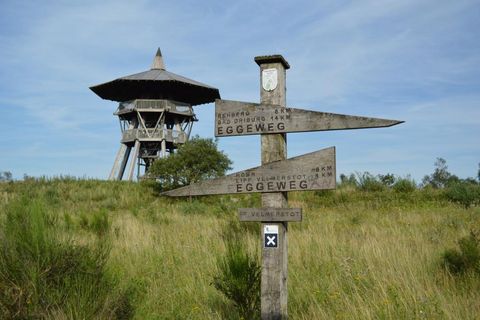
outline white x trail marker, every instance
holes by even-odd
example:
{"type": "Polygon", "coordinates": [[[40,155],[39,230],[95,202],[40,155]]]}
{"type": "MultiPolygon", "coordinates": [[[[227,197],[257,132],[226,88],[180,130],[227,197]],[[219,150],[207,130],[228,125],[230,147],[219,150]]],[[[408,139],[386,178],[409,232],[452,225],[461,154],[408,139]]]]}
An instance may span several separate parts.
{"type": "Polygon", "coordinates": [[[278,225],[264,225],[264,247],[267,248],[277,248],[278,246],[278,225]]]}

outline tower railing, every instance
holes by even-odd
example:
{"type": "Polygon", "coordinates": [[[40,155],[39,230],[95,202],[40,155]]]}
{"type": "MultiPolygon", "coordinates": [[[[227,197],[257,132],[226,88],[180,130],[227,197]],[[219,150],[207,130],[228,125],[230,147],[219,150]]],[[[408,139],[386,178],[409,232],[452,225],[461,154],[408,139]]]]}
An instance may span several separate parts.
{"type": "Polygon", "coordinates": [[[122,139],[122,143],[134,142],[135,140],[144,141],[160,141],[165,140],[168,142],[177,143],[181,144],[186,142],[188,138],[186,132],[172,129],[148,129],[138,128],[136,129],[128,129],[123,132],[122,139]]]}
{"type": "Polygon", "coordinates": [[[165,111],[187,115],[189,116],[194,115],[192,107],[190,105],[178,102],[167,100],[158,100],[140,99],[125,102],[121,102],[115,114],[117,115],[134,111],[138,110],[139,111],[151,110],[158,111],[165,111]]]}

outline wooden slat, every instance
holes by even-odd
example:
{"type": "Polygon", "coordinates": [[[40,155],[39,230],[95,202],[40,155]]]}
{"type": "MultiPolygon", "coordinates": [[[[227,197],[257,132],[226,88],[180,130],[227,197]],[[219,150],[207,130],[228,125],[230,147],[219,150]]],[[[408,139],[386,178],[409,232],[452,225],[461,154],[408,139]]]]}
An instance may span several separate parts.
{"type": "Polygon", "coordinates": [[[164,195],[176,197],[181,196],[214,195],[212,194],[230,194],[253,193],[258,192],[263,193],[295,191],[334,189],[336,184],[335,171],[335,148],[331,147],[322,150],[292,158],[285,160],[273,162],[265,165],[231,174],[224,177],[197,183],[162,193],[164,195]]]}
{"type": "Polygon", "coordinates": [[[269,222],[302,221],[302,208],[241,208],[238,210],[239,220],[242,221],[250,221],[269,222]]]}
{"type": "Polygon", "coordinates": [[[278,105],[273,105],[224,100],[217,99],[215,102],[215,137],[229,136],[250,135],[268,133],[282,133],[336,130],[354,129],[387,127],[402,123],[402,121],[338,114],[321,112],[292,108],[283,108],[278,105]]]}

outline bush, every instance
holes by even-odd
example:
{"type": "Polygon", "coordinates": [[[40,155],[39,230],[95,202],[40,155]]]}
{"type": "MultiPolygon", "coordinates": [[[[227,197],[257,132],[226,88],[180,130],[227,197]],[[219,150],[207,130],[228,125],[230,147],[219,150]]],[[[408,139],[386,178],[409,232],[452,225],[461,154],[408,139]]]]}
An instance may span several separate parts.
{"type": "Polygon", "coordinates": [[[217,150],[217,145],[215,141],[211,139],[203,139],[196,136],[178,148],[178,152],[167,157],[158,159],[153,163],[149,170],[148,175],[156,179],[160,185],[160,190],[164,191],[191,184],[202,180],[215,178],[224,175],[227,170],[229,170],[232,163],[224,153],[217,150]]]}
{"type": "Polygon", "coordinates": [[[103,209],[99,211],[94,213],[90,222],[90,229],[96,233],[97,235],[102,236],[106,235],[110,229],[110,223],[107,211],[103,209]]]}
{"type": "Polygon", "coordinates": [[[423,186],[430,186],[439,189],[444,188],[455,183],[459,181],[459,178],[448,171],[448,168],[446,160],[442,158],[437,158],[434,164],[435,168],[433,173],[429,175],[424,176],[422,183],[423,186]]]}
{"type": "Polygon", "coordinates": [[[250,234],[255,237],[258,237],[261,233],[261,223],[257,222],[240,222],[236,215],[234,219],[229,219],[227,223],[224,226],[221,235],[222,238],[225,243],[235,242],[239,242],[244,241],[243,238],[246,234],[250,234]]]}
{"type": "Polygon", "coordinates": [[[393,185],[393,190],[400,193],[410,193],[416,190],[416,185],[415,181],[409,178],[398,178],[396,182],[393,185]]]}
{"type": "Polygon", "coordinates": [[[480,203],[480,185],[478,185],[462,181],[464,182],[459,182],[452,185],[447,188],[445,192],[445,197],[449,200],[460,204],[466,208],[468,208],[473,205],[480,203]]]}
{"type": "Polygon", "coordinates": [[[0,182],[11,182],[13,180],[12,177],[12,173],[8,171],[2,171],[4,172],[0,172],[0,182]]]}
{"type": "Polygon", "coordinates": [[[383,174],[378,175],[378,180],[384,185],[388,187],[391,187],[395,184],[396,180],[396,176],[390,173],[386,173],[388,174],[382,175],[383,174]]]}
{"type": "Polygon", "coordinates": [[[374,176],[368,172],[365,172],[362,174],[357,173],[358,179],[358,185],[361,191],[366,191],[374,192],[378,191],[382,191],[385,189],[385,185],[374,176]]]}
{"type": "MultiPolygon", "coordinates": [[[[240,232],[235,229],[240,229],[237,223],[228,223],[224,233],[228,232],[230,237],[224,234],[224,240],[226,243],[226,252],[225,256],[219,257],[217,263],[218,275],[214,276],[213,283],[214,287],[222,293],[227,299],[231,301],[236,308],[241,319],[260,319],[260,296],[261,274],[261,267],[257,255],[248,253],[240,232]],[[236,231],[233,237],[231,232],[232,228],[236,231]]],[[[230,313],[229,318],[233,317],[230,313]]]]}
{"type": "Polygon", "coordinates": [[[103,236],[109,233],[110,227],[110,222],[107,211],[105,209],[101,209],[101,210],[91,213],[82,212],[79,217],[79,226],[83,229],[93,232],[99,236],[103,236]]]}
{"type": "MultiPolygon", "coordinates": [[[[125,309],[127,297],[116,287],[115,282],[105,268],[110,249],[104,240],[87,245],[78,245],[58,231],[57,221],[45,209],[43,203],[24,198],[8,206],[5,217],[0,229],[0,311],[4,319],[31,319],[60,318],[91,319],[95,318],[122,319],[115,316],[119,309],[125,309]]],[[[122,310],[121,315],[127,314],[122,310]]]]}
{"type": "Polygon", "coordinates": [[[180,211],[184,213],[185,214],[207,214],[212,212],[211,206],[209,206],[200,200],[196,199],[195,199],[191,201],[184,201],[180,202],[179,207],[180,211]]]}
{"type": "Polygon", "coordinates": [[[469,236],[463,237],[458,241],[459,249],[450,249],[445,251],[443,255],[444,264],[446,268],[454,273],[464,273],[468,271],[473,271],[480,274],[480,240],[478,236],[472,231],[469,236]]]}
{"type": "Polygon", "coordinates": [[[356,187],[358,186],[358,182],[354,174],[352,173],[348,176],[342,173],[341,175],[340,173],[340,183],[338,187],[340,188],[347,187],[356,187]]]}

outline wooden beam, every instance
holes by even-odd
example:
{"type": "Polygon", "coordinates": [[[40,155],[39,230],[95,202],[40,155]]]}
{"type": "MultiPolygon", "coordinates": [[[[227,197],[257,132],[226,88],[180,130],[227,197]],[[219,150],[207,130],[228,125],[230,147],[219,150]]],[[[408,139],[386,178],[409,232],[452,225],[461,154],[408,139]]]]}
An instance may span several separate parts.
{"type": "Polygon", "coordinates": [[[122,158],[120,166],[117,177],[117,180],[122,180],[126,167],[131,151],[131,147],[127,146],[124,154],[122,158]]]}
{"type": "MultiPolygon", "coordinates": [[[[261,239],[266,239],[265,232],[269,228],[274,228],[278,230],[276,247],[268,247],[265,243],[262,247],[261,301],[261,319],[288,319],[287,300],[288,295],[287,284],[288,271],[287,266],[287,240],[288,222],[278,222],[276,223],[262,223],[261,234],[261,239]]],[[[260,66],[260,104],[278,105],[281,110],[286,107],[286,71],[289,67],[288,62],[280,55],[268,56],[256,57],[255,62],[260,66]]],[[[261,134],[261,165],[271,165],[279,162],[286,163],[287,153],[287,139],[286,134],[261,134]]],[[[286,191],[262,194],[262,207],[288,208],[286,191]]]]}
{"type": "Polygon", "coordinates": [[[127,147],[125,144],[121,143],[115,159],[114,164],[111,171],[108,179],[111,180],[115,180],[117,173],[119,170],[121,166],[122,160],[124,159],[127,147]]]}
{"type": "Polygon", "coordinates": [[[215,102],[215,137],[228,136],[250,135],[266,133],[279,133],[302,132],[335,130],[358,129],[388,127],[403,123],[402,121],[340,114],[321,112],[292,108],[286,108],[277,104],[260,103],[262,104],[217,99],[215,102]]]}
{"type": "Polygon", "coordinates": [[[140,141],[136,140],[133,149],[133,153],[130,165],[128,176],[128,181],[132,181],[133,179],[134,172],[135,166],[136,163],[138,158],[140,146],[140,141]]]}
{"type": "MultiPolygon", "coordinates": [[[[207,180],[176,189],[164,192],[161,194],[173,197],[224,194],[261,193],[278,194],[279,192],[334,189],[336,185],[335,158],[335,148],[331,147],[325,149],[285,160],[270,162],[264,165],[231,174],[217,179],[207,180]]],[[[263,206],[266,207],[276,207],[273,205],[269,205],[267,201],[263,206]]]]}
{"type": "Polygon", "coordinates": [[[276,222],[293,221],[297,222],[302,221],[302,208],[241,208],[238,210],[239,220],[242,221],[248,221],[271,222],[276,222]]]}
{"type": "Polygon", "coordinates": [[[151,135],[150,135],[145,123],[139,111],[137,110],[136,109],[137,116],[146,133],[149,138],[151,138],[151,135]]]}

